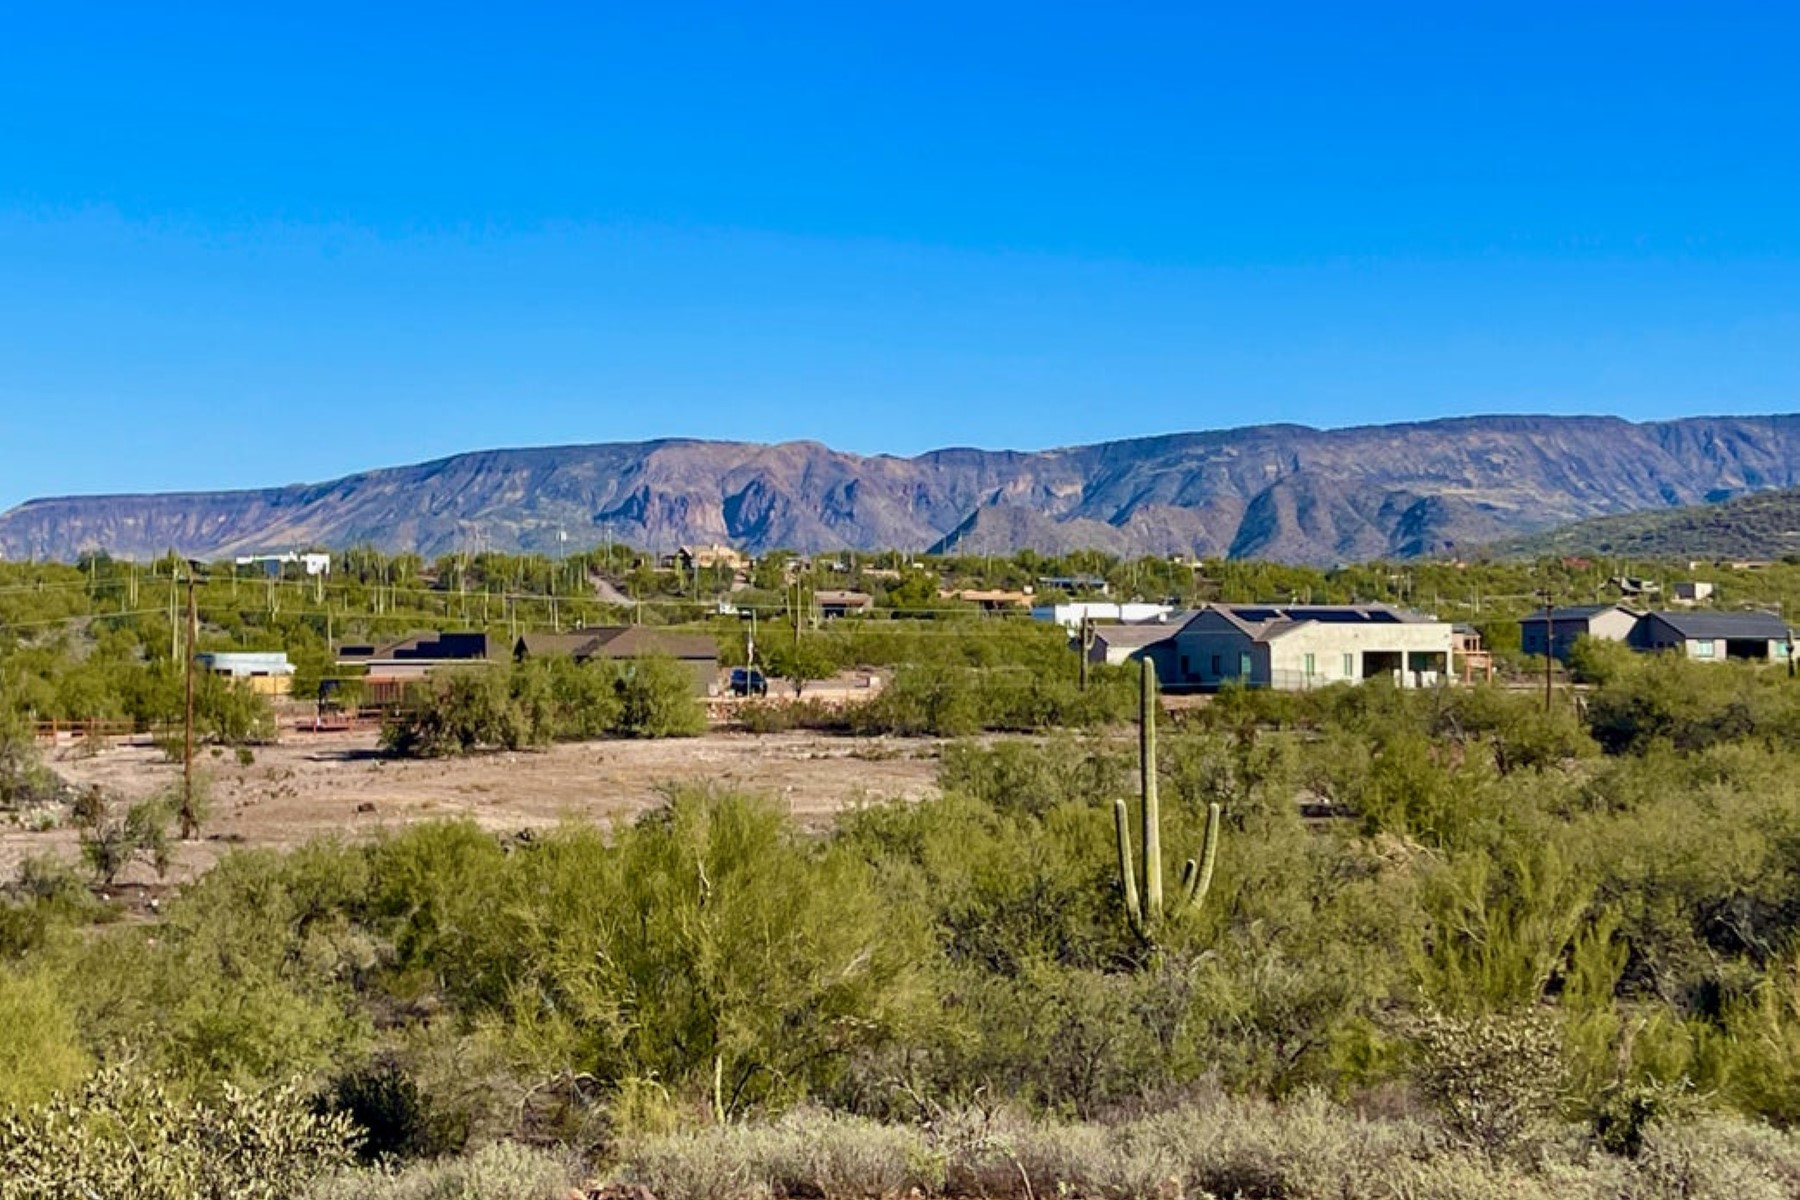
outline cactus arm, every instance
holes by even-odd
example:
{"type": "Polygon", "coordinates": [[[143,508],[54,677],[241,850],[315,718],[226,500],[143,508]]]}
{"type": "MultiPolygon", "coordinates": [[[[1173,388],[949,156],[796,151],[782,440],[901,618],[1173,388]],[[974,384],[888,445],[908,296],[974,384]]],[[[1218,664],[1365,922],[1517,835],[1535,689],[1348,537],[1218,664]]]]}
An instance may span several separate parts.
{"type": "Polygon", "coordinates": [[[1127,807],[1124,800],[1116,800],[1114,810],[1119,862],[1119,873],[1123,889],[1126,912],[1132,929],[1141,937],[1145,934],[1144,916],[1140,905],[1135,868],[1132,858],[1127,807]]]}
{"type": "Polygon", "coordinates": [[[1140,781],[1142,798],[1143,894],[1145,916],[1152,924],[1161,918],[1163,910],[1162,856],[1160,846],[1160,807],[1157,783],[1157,748],[1156,739],[1157,681],[1154,663],[1147,657],[1141,659],[1139,728],[1140,740],[1140,781]]]}
{"type": "Polygon", "coordinates": [[[1210,889],[1213,876],[1221,827],[1221,808],[1216,802],[1209,805],[1204,837],[1198,867],[1193,859],[1188,860],[1183,869],[1182,884],[1186,904],[1195,908],[1202,906],[1210,889]]]}

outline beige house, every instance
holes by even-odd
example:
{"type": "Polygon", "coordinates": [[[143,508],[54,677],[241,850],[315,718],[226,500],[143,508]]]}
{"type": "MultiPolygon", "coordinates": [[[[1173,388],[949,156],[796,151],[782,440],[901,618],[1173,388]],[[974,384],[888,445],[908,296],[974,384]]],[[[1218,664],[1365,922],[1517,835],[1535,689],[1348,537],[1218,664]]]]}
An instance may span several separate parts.
{"type": "Polygon", "coordinates": [[[852,590],[818,590],[812,596],[823,619],[834,619],[848,616],[865,615],[874,609],[874,598],[869,594],[852,590]]]}
{"type": "Polygon", "coordinates": [[[735,571],[747,569],[750,564],[749,557],[729,546],[718,544],[701,546],[682,545],[675,554],[664,558],[661,563],[665,569],[677,568],[688,571],[718,567],[726,567],[735,571]]]}
{"type": "Polygon", "coordinates": [[[1211,691],[1229,684],[1295,690],[1382,677],[1402,687],[1432,686],[1452,679],[1453,628],[1449,622],[1385,605],[1213,605],[1203,608],[1176,631],[1172,640],[1173,664],[1166,677],[1170,688],[1211,691]]]}

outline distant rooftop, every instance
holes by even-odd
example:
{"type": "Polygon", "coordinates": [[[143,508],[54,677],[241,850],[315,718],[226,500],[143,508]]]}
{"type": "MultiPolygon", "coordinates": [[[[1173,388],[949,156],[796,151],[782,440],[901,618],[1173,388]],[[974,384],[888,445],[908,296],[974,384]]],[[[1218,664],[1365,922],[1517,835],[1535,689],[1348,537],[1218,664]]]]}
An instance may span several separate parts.
{"type": "Polygon", "coordinates": [[[1732,612],[1658,611],[1647,615],[1666,623],[1685,639],[1716,639],[1787,640],[1791,632],[1782,617],[1766,612],[1732,612]]]}

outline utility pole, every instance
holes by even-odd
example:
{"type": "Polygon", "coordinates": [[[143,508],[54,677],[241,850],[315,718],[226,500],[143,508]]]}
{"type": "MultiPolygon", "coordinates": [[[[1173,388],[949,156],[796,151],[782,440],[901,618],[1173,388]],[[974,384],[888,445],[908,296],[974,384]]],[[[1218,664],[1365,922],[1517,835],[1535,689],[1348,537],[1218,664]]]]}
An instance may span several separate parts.
{"type": "Polygon", "coordinates": [[[1094,623],[1090,615],[1083,613],[1080,629],[1080,642],[1079,689],[1084,692],[1087,690],[1089,681],[1089,658],[1095,639],[1094,623]]]}
{"type": "Polygon", "coordinates": [[[1554,649],[1553,594],[1547,587],[1542,594],[1544,601],[1544,614],[1546,626],[1545,647],[1544,708],[1547,714],[1552,709],[1552,700],[1554,649]]]}
{"type": "Polygon", "coordinates": [[[190,567],[187,582],[187,652],[185,678],[184,760],[183,777],[183,799],[180,813],[181,835],[183,841],[195,839],[200,830],[194,806],[193,786],[194,728],[194,685],[195,647],[197,640],[197,613],[194,570],[190,567]]]}

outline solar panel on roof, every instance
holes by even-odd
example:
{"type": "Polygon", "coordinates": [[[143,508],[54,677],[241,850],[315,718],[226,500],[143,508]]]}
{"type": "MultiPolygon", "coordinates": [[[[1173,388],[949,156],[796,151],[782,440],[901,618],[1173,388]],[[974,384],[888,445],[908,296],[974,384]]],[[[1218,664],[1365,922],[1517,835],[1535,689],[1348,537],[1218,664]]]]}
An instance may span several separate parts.
{"type": "Polygon", "coordinates": [[[1231,609],[1232,614],[1241,620],[1248,622],[1261,622],[1275,619],[1282,615],[1280,611],[1272,608],[1240,608],[1231,609]]]}

